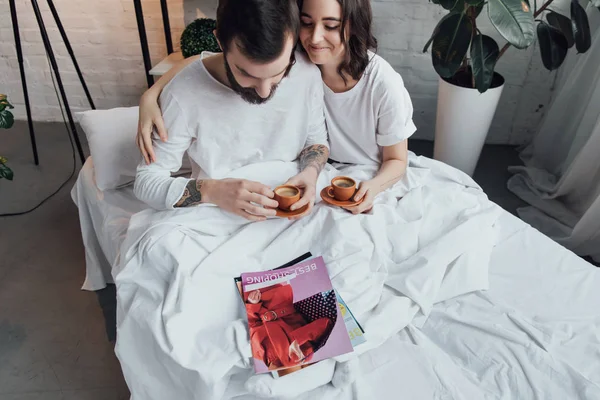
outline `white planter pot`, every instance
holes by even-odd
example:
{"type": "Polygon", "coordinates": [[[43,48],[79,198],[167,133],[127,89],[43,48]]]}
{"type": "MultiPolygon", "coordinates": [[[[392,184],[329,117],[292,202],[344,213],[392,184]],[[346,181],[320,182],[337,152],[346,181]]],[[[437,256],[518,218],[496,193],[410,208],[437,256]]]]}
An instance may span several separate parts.
{"type": "Polygon", "coordinates": [[[476,166],[504,87],[504,78],[498,76],[501,81],[499,86],[488,89],[485,93],[479,93],[477,89],[461,87],[450,83],[440,78],[439,82],[434,150],[434,159],[444,162],[472,176],[476,166]]]}

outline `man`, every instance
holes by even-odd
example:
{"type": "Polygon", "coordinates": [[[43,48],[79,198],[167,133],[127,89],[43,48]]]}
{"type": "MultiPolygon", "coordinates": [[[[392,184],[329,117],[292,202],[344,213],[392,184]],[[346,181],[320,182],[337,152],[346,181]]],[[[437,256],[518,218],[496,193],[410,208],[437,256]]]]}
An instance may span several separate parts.
{"type": "Polygon", "coordinates": [[[294,50],[299,29],[299,12],[295,0],[220,0],[217,12],[216,36],[223,52],[195,61],[180,72],[162,91],[160,103],[169,138],[167,142],[154,140],[156,162],[148,165],[142,162],[138,168],[134,190],[137,197],[157,209],[171,209],[209,203],[253,221],[263,220],[275,214],[276,203],[272,189],[260,183],[238,179],[223,179],[232,170],[257,162],[299,160],[300,173],[288,181],[304,189],[303,196],[293,209],[315,204],[317,178],[327,160],[329,153],[324,115],[322,82],[318,68],[294,50]],[[170,174],[179,170],[186,150],[192,162],[194,179],[174,178],[170,174]]]}

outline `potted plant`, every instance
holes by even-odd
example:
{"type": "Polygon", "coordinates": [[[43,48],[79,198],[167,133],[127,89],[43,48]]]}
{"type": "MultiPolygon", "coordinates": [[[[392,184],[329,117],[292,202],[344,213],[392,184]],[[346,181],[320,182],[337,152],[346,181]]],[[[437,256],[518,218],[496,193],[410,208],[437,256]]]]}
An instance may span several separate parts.
{"type": "Polygon", "coordinates": [[[180,40],[180,46],[184,59],[201,53],[204,51],[215,52],[219,52],[221,51],[215,36],[213,32],[216,28],[216,20],[209,18],[198,18],[189,24],[182,33],[180,40]]]}
{"type": "MultiPolygon", "coordinates": [[[[14,123],[14,115],[8,110],[14,107],[9,103],[6,95],[0,93],[0,128],[5,129],[11,128],[14,123]]],[[[4,178],[9,180],[13,180],[13,172],[6,164],[7,161],[5,157],[0,156],[0,179],[4,178]]]]}
{"type": "MultiPolygon", "coordinates": [[[[578,53],[585,53],[591,45],[591,36],[587,14],[577,0],[570,0],[570,18],[551,10],[550,6],[554,0],[547,0],[539,9],[535,0],[532,8],[529,0],[430,0],[449,11],[438,23],[423,50],[427,52],[430,46],[433,67],[440,78],[439,82],[434,151],[434,158],[447,163],[472,176],[504,87],[504,77],[494,70],[497,62],[511,45],[521,50],[527,48],[538,38],[543,66],[550,71],[558,68],[565,59],[569,48],[575,46],[578,53]],[[495,40],[481,32],[476,21],[484,9],[492,25],[507,42],[501,50],[495,40]],[[538,19],[543,13],[547,20],[538,19]]],[[[591,0],[598,3],[593,5],[600,6],[600,0],[591,0]]]]}

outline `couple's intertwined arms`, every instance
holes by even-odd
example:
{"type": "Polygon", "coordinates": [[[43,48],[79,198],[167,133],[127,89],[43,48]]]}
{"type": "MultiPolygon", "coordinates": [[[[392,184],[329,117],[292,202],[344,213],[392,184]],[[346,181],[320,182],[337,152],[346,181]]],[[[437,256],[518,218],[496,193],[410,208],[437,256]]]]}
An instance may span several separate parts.
{"type": "MultiPolygon", "coordinates": [[[[299,158],[300,170],[303,171],[309,168],[314,168],[318,176],[324,167],[327,161],[329,153],[329,150],[327,146],[320,144],[316,144],[307,147],[300,153],[299,158]]],[[[190,180],[187,185],[181,198],[175,205],[175,207],[187,207],[197,205],[203,203],[202,190],[201,190],[205,180],[197,180],[199,181],[190,180]]]]}

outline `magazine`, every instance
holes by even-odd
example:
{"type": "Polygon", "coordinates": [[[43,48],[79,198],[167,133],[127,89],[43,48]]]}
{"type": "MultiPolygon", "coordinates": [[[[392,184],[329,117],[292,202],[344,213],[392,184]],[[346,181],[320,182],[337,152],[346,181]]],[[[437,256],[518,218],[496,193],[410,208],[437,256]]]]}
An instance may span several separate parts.
{"type": "MultiPolygon", "coordinates": [[[[338,301],[342,316],[346,325],[347,331],[353,347],[355,347],[367,341],[364,336],[364,330],[340,295],[336,291],[336,296],[338,301]]],[[[298,263],[313,257],[311,253],[308,252],[279,267],[272,269],[276,270],[294,265],[298,263]]],[[[243,300],[242,291],[241,277],[235,277],[234,281],[243,300]]]]}
{"type": "Polygon", "coordinates": [[[336,291],[337,302],[338,300],[340,311],[341,309],[341,315],[344,321],[352,346],[355,347],[365,342],[364,331],[361,326],[355,318],[351,311],[338,293],[336,291]]]}
{"type": "Polygon", "coordinates": [[[242,297],[247,313],[255,372],[262,373],[286,369],[288,373],[321,360],[352,352],[353,348],[338,301],[338,297],[333,289],[322,257],[308,259],[296,264],[274,270],[242,274],[241,279],[242,297]]]}
{"type": "MultiPolygon", "coordinates": [[[[355,347],[365,342],[364,330],[360,324],[356,319],[349,308],[343,300],[341,296],[336,291],[336,295],[339,305],[340,311],[345,323],[352,346],[355,347]]],[[[312,252],[306,252],[306,253],[272,270],[276,270],[291,266],[313,257],[312,252]]],[[[290,368],[271,371],[272,377],[277,378],[299,370],[297,367],[290,368]]],[[[236,277],[234,280],[239,292],[241,298],[243,301],[241,277],[236,277]]],[[[307,367],[315,363],[311,363],[309,364],[305,364],[301,367],[303,368],[307,367]]]]}

